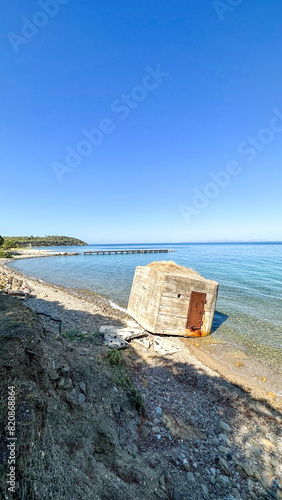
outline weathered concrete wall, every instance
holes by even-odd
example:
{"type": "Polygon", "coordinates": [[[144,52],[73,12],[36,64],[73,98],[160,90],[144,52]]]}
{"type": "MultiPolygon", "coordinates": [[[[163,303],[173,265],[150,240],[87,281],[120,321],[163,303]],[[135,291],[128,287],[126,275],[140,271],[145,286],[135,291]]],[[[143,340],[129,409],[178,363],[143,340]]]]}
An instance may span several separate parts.
{"type": "Polygon", "coordinates": [[[128,306],[128,313],[145,329],[154,333],[155,323],[156,323],[163,286],[165,275],[160,273],[150,266],[138,266],[136,268],[128,306]]]}
{"type": "Polygon", "coordinates": [[[161,297],[157,319],[155,326],[155,333],[162,333],[171,335],[198,336],[200,335],[186,330],[187,319],[192,291],[206,293],[206,301],[203,319],[203,325],[201,329],[201,337],[210,334],[214,315],[218,289],[218,283],[208,280],[202,278],[198,279],[193,277],[184,276],[166,275],[163,292],[161,297]]]}
{"type": "Polygon", "coordinates": [[[135,274],[128,306],[128,313],[143,327],[147,330],[153,333],[188,336],[207,336],[211,331],[218,290],[218,282],[205,279],[192,270],[178,266],[174,263],[153,263],[150,265],[136,268],[135,274]],[[206,294],[206,303],[204,307],[203,323],[200,331],[195,332],[186,329],[191,293],[193,292],[201,292],[206,294]]]}

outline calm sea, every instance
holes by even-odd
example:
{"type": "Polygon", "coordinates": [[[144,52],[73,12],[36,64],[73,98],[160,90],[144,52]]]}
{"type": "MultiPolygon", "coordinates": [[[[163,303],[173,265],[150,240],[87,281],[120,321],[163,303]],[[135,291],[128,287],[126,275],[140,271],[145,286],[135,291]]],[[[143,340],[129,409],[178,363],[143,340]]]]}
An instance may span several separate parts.
{"type": "Polygon", "coordinates": [[[78,251],[80,255],[76,256],[30,259],[16,261],[10,266],[28,275],[70,288],[94,291],[105,296],[122,307],[126,307],[136,266],[159,260],[173,260],[178,264],[193,268],[205,277],[219,282],[219,292],[213,328],[213,335],[217,340],[223,339],[240,346],[257,356],[277,365],[281,360],[282,304],[282,244],[277,243],[255,244],[188,244],[90,245],[86,247],[71,247],[53,248],[58,251],[78,251]],[[176,253],[160,254],[143,254],[99,256],[83,255],[83,251],[94,249],[107,249],[109,248],[173,248],[176,253]]]}

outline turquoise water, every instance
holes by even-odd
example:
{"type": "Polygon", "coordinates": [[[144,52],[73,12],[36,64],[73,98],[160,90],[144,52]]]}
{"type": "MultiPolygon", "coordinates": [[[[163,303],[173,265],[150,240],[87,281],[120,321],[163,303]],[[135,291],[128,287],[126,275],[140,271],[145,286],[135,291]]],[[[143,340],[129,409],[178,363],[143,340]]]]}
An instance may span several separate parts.
{"type": "Polygon", "coordinates": [[[66,287],[94,291],[107,297],[121,306],[126,308],[136,265],[144,265],[157,260],[173,260],[178,264],[193,268],[205,277],[219,282],[219,292],[213,328],[213,336],[217,339],[223,339],[243,347],[254,354],[277,364],[281,361],[282,301],[282,244],[158,244],[148,245],[140,244],[136,245],[90,245],[86,247],[71,247],[53,248],[57,251],[78,251],[81,255],[75,256],[29,259],[16,261],[10,266],[24,273],[66,287]],[[163,248],[174,248],[175,253],[161,254],[103,255],[83,255],[83,251],[92,249],[125,248],[163,248]]]}

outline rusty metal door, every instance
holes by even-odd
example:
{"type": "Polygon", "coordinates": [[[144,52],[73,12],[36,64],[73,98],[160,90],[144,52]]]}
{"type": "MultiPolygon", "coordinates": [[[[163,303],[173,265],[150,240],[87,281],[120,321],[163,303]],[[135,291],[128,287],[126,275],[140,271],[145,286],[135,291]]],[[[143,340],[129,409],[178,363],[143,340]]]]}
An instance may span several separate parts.
{"type": "Polygon", "coordinates": [[[186,328],[192,332],[201,331],[203,321],[204,309],[206,301],[206,294],[204,293],[192,291],[191,295],[186,328]]]}

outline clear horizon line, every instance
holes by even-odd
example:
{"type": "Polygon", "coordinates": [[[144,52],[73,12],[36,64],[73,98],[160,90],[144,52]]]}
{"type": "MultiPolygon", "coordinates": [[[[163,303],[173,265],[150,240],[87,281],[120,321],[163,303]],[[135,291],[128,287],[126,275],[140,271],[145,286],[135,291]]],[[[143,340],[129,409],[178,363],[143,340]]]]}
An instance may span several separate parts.
{"type": "Polygon", "coordinates": [[[88,243],[88,245],[142,245],[146,244],[147,245],[165,245],[163,244],[171,245],[176,244],[174,245],[181,244],[225,244],[230,243],[239,244],[237,243],[248,244],[256,243],[259,244],[282,244],[282,240],[210,240],[206,241],[193,241],[171,242],[164,242],[166,241],[158,242],[129,242],[117,243],[119,242],[111,243],[88,243]]]}

